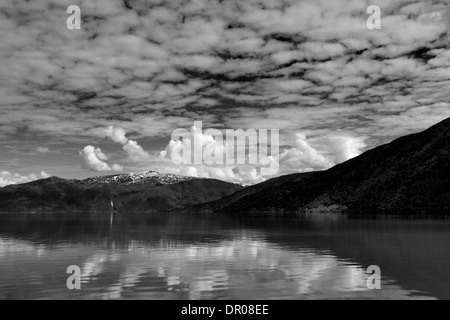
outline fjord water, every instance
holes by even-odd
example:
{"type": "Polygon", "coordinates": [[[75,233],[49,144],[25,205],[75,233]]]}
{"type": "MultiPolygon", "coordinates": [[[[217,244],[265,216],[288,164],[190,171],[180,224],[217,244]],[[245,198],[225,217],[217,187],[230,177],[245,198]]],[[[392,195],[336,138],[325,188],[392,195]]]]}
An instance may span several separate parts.
{"type": "Polygon", "coordinates": [[[26,215],[0,215],[0,299],[450,299],[450,273],[448,269],[450,262],[450,221],[443,219],[355,219],[336,214],[307,216],[275,217],[239,217],[231,215],[199,215],[195,214],[177,215],[26,215]],[[368,290],[366,269],[371,265],[378,265],[381,269],[382,290],[368,290]],[[68,290],[66,284],[68,276],[66,267],[77,264],[81,270],[81,290],[68,290]]]}

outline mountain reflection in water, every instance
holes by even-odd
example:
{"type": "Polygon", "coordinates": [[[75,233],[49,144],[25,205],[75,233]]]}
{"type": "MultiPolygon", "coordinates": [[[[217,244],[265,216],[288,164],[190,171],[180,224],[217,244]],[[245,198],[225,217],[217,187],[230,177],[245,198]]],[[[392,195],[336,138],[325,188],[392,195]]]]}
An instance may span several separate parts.
{"type": "Polygon", "coordinates": [[[322,216],[268,217],[238,217],[230,215],[115,215],[113,220],[109,215],[0,215],[0,299],[356,299],[397,299],[450,298],[450,277],[445,271],[450,259],[450,223],[445,220],[350,219],[344,216],[331,214],[322,216]],[[80,266],[82,273],[82,290],[71,291],[66,288],[67,268],[70,264],[80,266]],[[382,272],[382,290],[368,290],[366,284],[368,275],[366,271],[369,265],[379,265],[382,272]]]}

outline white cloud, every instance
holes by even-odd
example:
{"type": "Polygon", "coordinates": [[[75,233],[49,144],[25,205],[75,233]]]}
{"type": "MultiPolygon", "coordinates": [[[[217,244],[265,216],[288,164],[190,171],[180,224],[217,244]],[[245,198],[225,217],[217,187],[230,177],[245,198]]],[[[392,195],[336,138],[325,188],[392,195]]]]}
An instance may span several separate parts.
{"type": "Polygon", "coordinates": [[[111,139],[113,142],[121,144],[123,146],[123,150],[127,152],[130,160],[135,161],[141,161],[148,160],[150,157],[149,153],[144,150],[136,141],[130,140],[127,138],[127,134],[124,128],[112,126],[101,128],[96,128],[90,132],[95,136],[111,139]]]}
{"type": "Polygon", "coordinates": [[[360,137],[344,136],[346,135],[338,136],[333,136],[325,139],[325,143],[329,150],[332,155],[332,160],[334,164],[338,164],[359,156],[361,154],[361,150],[367,146],[364,141],[365,139],[360,137]]]}
{"type": "Polygon", "coordinates": [[[50,153],[50,149],[49,148],[41,147],[37,147],[37,149],[36,150],[40,153],[45,154],[50,153]]]}
{"type": "Polygon", "coordinates": [[[296,134],[294,146],[284,151],[280,156],[281,163],[285,171],[293,170],[302,172],[306,171],[327,169],[337,164],[341,163],[358,156],[362,153],[362,149],[366,147],[363,137],[355,137],[348,135],[340,134],[336,134],[325,137],[321,137],[314,139],[314,143],[309,140],[304,134],[296,134]]]}
{"type": "Polygon", "coordinates": [[[137,142],[132,140],[130,140],[123,146],[123,150],[124,150],[128,153],[129,159],[133,160],[134,161],[139,161],[148,160],[150,157],[149,153],[145,151],[144,150],[141,146],[139,146],[137,142]]]}
{"type": "Polygon", "coordinates": [[[126,136],[126,132],[123,128],[111,126],[107,126],[109,127],[98,128],[91,130],[92,134],[99,137],[105,138],[109,138],[114,142],[124,145],[128,142],[128,138],[126,136]]]}
{"type": "Polygon", "coordinates": [[[82,150],[80,151],[80,155],[84,158],[84,167],[88,169],[96,172],[119,171],[123,171],[123,167],[117,164],[113,164],[112,166],[108,165],[105,161],[109,158],[103,153],[101,149],[91,146],[87,146],[82,150]]]}
{"type": "Polygon", "coordinates": [[[174,160],[173,155],[179,156],[181,150],[191,150],[191,159],[186,164],[185,158],[177,165],[172,162],[172,167],[166,169],[179,174],[196,177],[209,178],[244,184],[262,182],[268,178],[261,176],[261,164],[246,164],[238,165],[237,161],[240,151],[246,158],[246,163],[248,163],[249,151],[245,145],[236,144],[230,145],[227,143],[226,138],[221,131],[213,130],[216,132],[207,129],[203,131],[193,126],[189,132],[189,136],[184,136],[182,140],[174,140],[170,141],[165,150],[160,153],[160,157],[164,158],[167,162],[174,160]],[[227,155],[227,151],[231,154],[235,154],[233,165],[226,165],[225,156],[227,155]],[[202,164],[193,165],[196,151],[202,160],[202,164]],[[217,162],[216,155],[221,155],[218,157],[224,160],[221,164],[217,162]],[[199,150],[192,150],[194,145],[201,146],[199,150]],[[220,136],[222,141],[218,140],[220,136]]]}
{"type": "MultiPolygon", "coordinates": [[[[206,164],[204,154],[205,150],[215,150],[220,154],[226,154],[226,150],[233,146],[228,145],[226,139],[219,141],[209,134],[210,131],[192,127],[190,131],[182,131],[183,139],[170,141],[165,150],[160,153],[160,157],[165,159],[167,164],[174,160],[173,155],[180,156],[179,162],[174,161],[169,170],[173,170],[177,173],[197,177],[213,178],[232,182],[247,183],[255,183],[263,181],[270,177],[260,176],[261,165],[249,165],[248,158],[250,150],[245,145],[236,147],[242,147],[246,157],[246,165],[237,165],[236,162],[232,165],[221,164],[216,162],[206,164]],[[193,145],[201,145],[200,154],[203,164],[193,165],[194,155],[193,145]],[[186,162],[180,155],[181,150],[192,150],[191,161],[186,162]]],[[[279,141],[284,146],[278,158],[280,165],[280,173],[285,174],[315,170],[324,170],[360,155],[366,146],[364,135],[359,137],[345,132],[338,131],[319,134],[313,130],[309,139],[305,133],[296,133],[291,140],[279,141]]],[[[235,154],[234,161],[238,158],[235,154]]]]}
{"type": "Polygon", "coordinates": [[[177,174],[194,177],[207,178],[214,179],[236,183],[239,183],[244,185],[249,184],[253,184],[261,182],[266,180],[266,177],[261,177],[256,167],[248,166],[208,166],[202,165],[200,166],[182,166],[178,167],[166,168],[166,170],[177,174]]]}
{"type": "MultiPolygon", "coordinates": [[[[171,140],[164,151],[159,154],[169,160],[173,160],[177,162],[174,157],[181,156],[181,150],[191,150],[191,157],[190,159],[183,157],[182,162],[184,164],[190,164],[194,163],[196,156],[201,158],[203,160],[207,160],[203,157],[206,149],[210,151],[207,154],[209,158],[213,158],[217,155],[221,156],[224,160],[228,146],[225,139],[223,137],[222,132],[216,132],[223,141],[216,141],[214,136],[210,134],[207,134],[208,130],[204,131],[194,126],[189,130],[189,136],[185,136],[180,141],[179,137],[172,137],[176,140],[171,140]],[[201,146],[197,150],[196,146],[201,146]]],[[[210,159],[216,163],[214,159],[210,159]]]]}
{"type": "Polygon", "coordinates": [[[295,168],[299,171],[304,171],[312,169],[317,170],[329,168],[331,166],[331,162],[317,151],[314,147],[311,146],[306,136],[302,134],[297,134],[295,138],[294,145],[293,147],[283,152],[280,156],[281,163],[291,168],[295,168]]]}

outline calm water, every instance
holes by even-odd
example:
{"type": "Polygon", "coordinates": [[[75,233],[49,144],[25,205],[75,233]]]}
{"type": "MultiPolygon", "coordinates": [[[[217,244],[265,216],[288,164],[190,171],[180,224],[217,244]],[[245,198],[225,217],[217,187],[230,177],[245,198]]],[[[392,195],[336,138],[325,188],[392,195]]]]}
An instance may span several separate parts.
{"type": "Polygon", "coordinates": [[[0,215],[0,299],[313,299],[317,298],[344,299],[450,299],[450,222],[445,220],[355,220],[336,215],[308,217],[274,218],[242,218],[227,216],[173,215],[115,215],[112,220],[108,215],[83,216],[69,215],[0,215]],[[70,292],[66,286],[68,265],[79,265],[82,272],[82,290],[70,292]],[[378,265],[382,272],[382,290],[367,290],[367,267],[371,265],[378,265]]]}

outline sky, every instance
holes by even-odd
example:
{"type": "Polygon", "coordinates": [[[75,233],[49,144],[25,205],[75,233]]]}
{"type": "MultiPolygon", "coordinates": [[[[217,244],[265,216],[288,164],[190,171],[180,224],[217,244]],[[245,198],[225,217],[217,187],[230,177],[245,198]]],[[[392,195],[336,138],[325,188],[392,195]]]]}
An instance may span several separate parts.
{"type": "Polygon", "coordinates": [[[92,176],[153,170],[170,173],[214,178],[248,184],[260,182],[271,177],[261,175],[259,166],[245,165],[176,165],[167,156],[174,144],[170,137],[175,129],[190,129],[196,121],[203,121],[203,128],[228,129],[280,129],[279,175],[326,169],[403,135],[421,131],[450,116],[450,10],[445,0],[239,0],[168,0],[10,0],[0,3],[0,187],[52,176],[81,179],[92,176]],[[377,4],[381,9],[381,30],[367,29],[367,7],[377,4]],[[69,5],[78,5],[81,9],[81,30],[69,30],[66,25],[69,5]]]}

